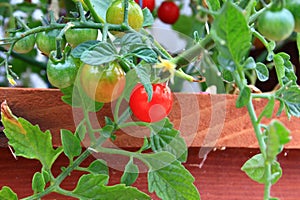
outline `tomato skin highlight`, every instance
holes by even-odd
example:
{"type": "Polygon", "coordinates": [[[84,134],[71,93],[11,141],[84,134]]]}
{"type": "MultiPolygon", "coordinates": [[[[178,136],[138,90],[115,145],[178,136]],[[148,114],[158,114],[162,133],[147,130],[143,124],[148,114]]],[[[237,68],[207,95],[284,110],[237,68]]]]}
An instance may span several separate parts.
{"type": "Polygon", "coordinates": [[[80,44],[84,42],[92,40],[96,40],[98,35],[98,31],[97,29],[81,28],[75,28],[73,29],[68,29],[65,34],[66,40],[70,45],[73,49],[74,48],[80,44]]]}
{"type": "MultiPolygon", "coordinates": [[[[30,34],[32,35],[29,35],[25,37],[24,37],[15,43],[14,47],[13,48],[14,51],[18,53],[23,54],[30,52],[34,47],[36,39],[34,34],[30,34]]],[[[18,32],[17,31],[16,36],[19,36],[23,33],[18,32]]]]}
{"type": "MultiPolygon", "coordinates": [[[[152,13],[155,7],[155,0],[143,0],[142,3],[142,8],[146,8],[147,7],[152,13]]],[[[136,3],[139,4],[139,0],[135,0],[136,3]]]]}
{"type": "Polygon", "coordinates": [[[300,1],[298,0],[286,0],[286,8],[293,14],[295,21],[295,26],[294,31],[295,31],[299,33],[300,33],[300,1]]]}
{"type": "Polygon", "coordinates": [[[257,23],[257,28],[260,33],[268,39],[270,40],[279,41],[287,39],[292,33],[294,29],[294,22],[295,24],[294,18],[291,12],[284,8],[283,9],[276,11],[269,10],[265,10],[259,17],[257,23]]]}
{"type": "Polygon", "coordinates": [[[164,1],[159,7],[157,13],[159,19],[163,22],[169,24],[174,24],[177,20],[179,18],[180,12],[179,7],[172,1],[164,1]]]}
{"type": "MultiPolygon", "coordinates": [[[[142,27],[144,19],[142,10],[138,4],[134,1],[133,0],[129,0],[128,3],[129,3],[128,8],[128,23],[131,28],[138,30],[142,27]]],[[[106,13],[106,20],[108,23],[115,24],[122,24],[124,20],[124,9],[123,0],[115,0],[108,9],[106,13]]]]}
{"type": "MultiPolygon", "coordinates": [[[[37,33],[36,40],[37,47],[44,55],[49,56],[51,51],[56,50],[56,38],[60,32],[60,30],[56,29],[53,30],[45,32],[41,32],[37,33]]],[[[63,37],[61,45],[62,50],[63,50],[66,44],[66,41],[64,37],[63,37]]]]}
{"type": "Polygon", "coordinates": [[[165,118],[170,112],[172,107],[173,101],[173,97],[170,89],[166,84],[162,84],[161,83],[157,84],[152,84],[153,90],[153,96],[150,102],[148,102],[148,96],[144,87],[142,84],[137,84],[133,90],[130,97],[129,104],[130,107],[134,115],[135,116],[140,120],[144,122],[156,122],[161,120],[165,118]]]}
{"type": "Polygon", "coordinates": [[[95,66],[87,64],[83,64],[81,67],[80,78],[81,84],[86,94],[92,99],[98,102],[107,103],[111,102],[117,99],[122,93],[124,89],[126,81],[125,77],[125,73],[117,61],[113,61],[111,63],[103,65],[95,66]]]}

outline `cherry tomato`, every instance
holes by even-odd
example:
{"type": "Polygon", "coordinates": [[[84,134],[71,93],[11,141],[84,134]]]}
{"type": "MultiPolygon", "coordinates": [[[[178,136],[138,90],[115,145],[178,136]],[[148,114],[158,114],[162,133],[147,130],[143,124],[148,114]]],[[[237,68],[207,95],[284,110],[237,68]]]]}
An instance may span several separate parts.
{"type": "Polygon", "coordinates": [[[163,83],[158,83],[160,84],[154,84],[152,85],[153,89],[153,96],[150,102],[148,102],[148,96],[144,87],[142,84],[138,84],[133,90],[130,97],[129,104],[130,107],[134,115],[140,120],[146,122],[156,122],[161,120],[167,116],[170,112],[172,107],[173,99],[172,94],[170,89],[167,85],[163,83]]]}
{"type": "Polygon", "coordinates": [[[56,87],[60,89],[65,88],[71,86],[74,82],[79,68],[74,58],[71,56],[66,57],[65,55],[60,59],[55,58],[56,51],[52,51],[50,54],[49,59],[47,65],[47,75],[48,79],[52,86],[56,87]]]}
{"type": "Polygon", "coordinates": [[[295,26],[294,31],[299,32],[300,32],[300,1],[298,0],[286,0],[286,8],[293,14],[295,21],[295,26]]]}
{"type": "Polygon", "coordinates": [[[280,10],[265,10],[259,17],[257,23],[257,28],[260,33],[268,39],[270,40],[279,41],[287,39],[290,36],[294,29],[294,24],[295,22],[293,16],[290,11],[284,8],[280,10]]]}
{"type": "Polygon", "coordinates": [[[81,68],[80,77],[82,86],[85,92],[89,97],[98,102],[108,103],[118,98],[122,93],[125,86],[126,81],[125,77],[125,73],[118,62],[115,61],[108,64],[96,66],[93,66],[88,64],[84,64],[81,68]]]}
{"type": "MultiPolygon", "coordinates": [[[[135,0],[129,0],[128,3],[129,3],[128,12],[128,21],[129,25],[131,28],[139,30],[142,27],[144,19],[142,10],[138,4],[133,1],[135,0]]],[[[123,0],[115,0],[108,9],[106,15],[106,20],[108,23],[115,24],[122,24],[124,19],[124,7],[123,0]]]]}
{"type": "MultiPolygon", "coordinates": [[[[155,6],[155,0],[142,0],[142,8],[148,7],[147,8],[152,12],[154,10],[155,6]]],[[[135,2],[139,4],[139,0],[135,0],[135,2]]]]}
{"type": "MultiPolygon", "coordinates": [[[[34,47],[36,39],[35,40],[35,36],[36,35],[32,34],[30,35],[29,35],[17,41],[14,46],[13,50],[18,53],[24,54],[30,52],[34,47]]],[[[16,36],[20,36],[22,33],[17,31],[16,36]]]]}
{"type": "Polygon", "coordinates": [[[69,43],[72,48],[74,48],[80,44],[84,42],[92,40],[96,40],[98,35],[98,31],[97,29],[81,28],[75,28],[73,29],[68,29],[66,33],[65,34],[66,39],[68,43],[69,43]]]}
{"type": "Polygon", "coordinates": [[[174,24],[177,20],[179,17],[180,11],[178,6],[172,1],[164,1],[159,7],[157,13],[159,19],[163,22],[169,24],[174,24]]]}
{"type": "MultiPolygon", "coordinates": [[[[56,49],[56,38],[60,32],[60,30],[56,29],[53,30],[45,32],[39,32],[36,37],[36,41],[37,47],[44,55],[49,56],[50,52],[56,49]]],[[[62,43],[62,50],[63,50],[66,44],[66,42],[65,38],[63,38],[62,43]]]]}

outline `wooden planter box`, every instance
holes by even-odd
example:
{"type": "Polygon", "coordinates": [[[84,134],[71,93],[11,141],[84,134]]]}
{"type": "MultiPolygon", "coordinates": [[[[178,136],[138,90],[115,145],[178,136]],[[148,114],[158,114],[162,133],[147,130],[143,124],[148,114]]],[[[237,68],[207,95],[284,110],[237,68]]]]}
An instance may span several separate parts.
{"type": "MultiPolygon", "coordinates": [[[[175,101],[173,109],[170,115],[170,119],[181,132],[185,138],[189,147],[189,155],[188,160],[184,165],[195,177],[195,184],[200,192],[202,200],[220,200],[247,199],[251,200],[262,199],[263,195],[263,186],[252,181],[240,169],[244,162],[254,155],[259,152],[254,133],[247,112],[245,108],[239,109],[235,108],[236,96],[227,95],[184,94],[174,93],[175,101]],[[205,152],[209,152],[206,160],[202,163],[205,152]]],[[[25,118],[34,124],[39,124],[42,130],[50,129],[53,136],[54,145],[60,145],[59,130],[63,128],[74,131],[75,126],[71,107],[61,102],[61,94],[59,90],[49,89],[30,89],[0,88],[0,101],[7,100],[8,104],[15,115],[25,118]]],[[[283,175],[279,182],[273,186],[272,195],[284,200],[294,200],[299,198],[300,194],[300,119],[292,117],[290,121],[284,116],[277,118],[286,125],[291,131],[293,139],[285,148],[278,158],[283,170],[283,175]]],[[[20,158],[16,160],[11,154],[5,143],[6,139],[1,133],[0,141],[1,151],[0,158],[1,162],[0,169],[2,175],[0,179],[0,187],[8,185],[17,193],[20,198],[32,194],[31,181],[34,172],[40,170],[39,161],[20,158]]],[[[137,148],[141,142],[141,138],[134,137],[120,132],[115,144],[121,148],[137,148]]],[[[81,173],[75,172],[61,184],[65,189],[73,189],[81,173]]],[[[139,175],[138,181],[133,185],[147,193],[146,173],[139,175]]],[[[67,165],[68,159],[62,155],[55,164],[53,169],[54,174],[58,174],[61,166],[67,165]]],[[[110,184],[118,183],[123,171],[111,169],[111,175],[110,184]]],[[[262,110],[267,101],[263,100],[254,100],[255,107],[262,110]]],[[[98,115],[111,115],[111,108],[108,103],[98,115]]],[[[42,199],[66,199],[66,197],[54,193],[42,199]]],[[[91,157],[82,164],[87,166],[95,158],[91,157]]],[[[154,194],[152,199],[158,199],[154,194]]]]}

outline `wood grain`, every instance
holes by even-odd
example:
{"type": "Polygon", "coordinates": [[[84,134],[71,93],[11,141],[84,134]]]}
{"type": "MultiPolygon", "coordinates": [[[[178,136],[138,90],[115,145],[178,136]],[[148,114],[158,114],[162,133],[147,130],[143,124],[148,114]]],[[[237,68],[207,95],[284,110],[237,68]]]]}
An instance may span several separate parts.
{"type": "MultiPolygon", "coordinates": [[[[192,147],[228,147],[257,148],[257,144],[254,132],[246,109],[245,108],[237,109],[235,106],[236,96],[232,95],[214,95],[174,93],[174,103],[172,111],[169,116],[175,127],[180,130],[188,145],[192,147]]],[[[61,101],[61,91],[54,89],[7,88],[0,88],[0,101],[7,100],[8,104],[15,115],[25,118],[34,124],[38,124],[42,130],[50,129],[53,136],[53,142],[55,146],[60,145],[60,129],[67,129],[74,131],[79,119],[82,115],[79,109],[73,109],[61,101]]],[[[137,147],[142,144],[144,134],[148,134],[146,130],[127,128],[117,133],[118,136],[116,141],[106,145],[115,145],[119,147],[137,147]]],[[[291,132],[293,139],[286,147],[291,149],[300,148],[300,118],[294,118],[289,119],[284,115],[278,117],[273,117],[284,123],[291,132]]],[[[91,114],[91,119],[95,126],[103,125],[104,116],[112,116],[112,104],[106,104],[102,110],[95,115],[91,114]]],[[[266,104],[266,100],[254,100],[254,107],[260,112],[266,104]]],[[[267,124],[269,120],[263,120],[267,124]]]]}
{"type": "MultiPolygon", "coordinates": [[[[240,168],[247,159],[259,152],[257,149],[243,148],[228,148],[222,151],[220,150],[212,151],[208,156],[202,168],[198,168],[201,161],[198,155],[200,150],[199,148],[190,148],[188,160],[184,165],[191,172],[195,178],[195,185],[200,192],[202,200],[261,200],[263,196],[263,185],[256,183],[248,178],[240,169],[240,168]]],[[[10,186],[21,198],[32,194],[31,185],[31,180],[35,171],[40,171],[40,164],[35,160],[29,160],[21,158],[15,160],[7,148],[0,148],[1,152],[1,161],[0,170],[2,173],[0,180],[0,188],[5,185],[10,186]]],[[[285,149],[278,159],[283,169],[283,177],[272,188],[272,196],[278,197],[282,200],[299,200],[300,192],[299,188],[300,184],[300,167],[300,159],[300,150],[285,149]]],[[[60,185],[64,188],[70,190],[74,189],[78,179],[84,173],[78,172],[74,172],[60,185]]],[[[138,181],[133,185],[147,193],[147,175],[144,173],[139,175],[138,181]]],[[[56,176],[60,171],[60,167],[68,165],[68,159],[61,155],[53,167],[53,172],[56,176]]],[[[110,185],[118,183],[122,174],[122,170],[110,169],[110,185]]],[[[46,200],[51,199],[63,200],[72,199],[56,194],[52,194],[42,198],[46,200]]],[[[94,157],[89,157],[81,166],[88,166],[94,159],[94,157]]],[[[150,194],[154,200],[158,199],[155,194],[150,194]]]]}

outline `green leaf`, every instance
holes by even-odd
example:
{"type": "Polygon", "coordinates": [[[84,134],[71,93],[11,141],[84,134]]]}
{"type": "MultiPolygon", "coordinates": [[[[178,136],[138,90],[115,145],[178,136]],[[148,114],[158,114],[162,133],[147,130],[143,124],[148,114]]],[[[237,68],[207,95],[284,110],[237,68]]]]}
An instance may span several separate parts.
{"type": "Polygon", "coordinates": [[[277,55],[274,55],[273,61],[274,61],[276,72],[279,83],[282,87],[283,84],[282,79],[283,78],[285,74],[284,61],[282,57],[280,55],[276,54],[277,55]]]}
{"type": "Polygon", "coordinates": [[[229,82],[233,82],[234,80],[231,72],[225,69],[223,69],[222,72],[222,77],[225,81],[229,82]]]}
{"type": "Polygon", "coordinates": [[[281,100],[284,104],[288,115],[291,115],[296,117],[300,117],[300,88],[296,85],[294,85],[290,87],[285,87],[285,89],[279,94],[277,94],[277,98],[281,99],[281,100]]]}
{"type": "MultiPolygon", "coordinates": [[[[257,182],[263,184],[267,182],[267,178],[265,174],[265,161],[262,154],[257,154],[251,158],[242,166],[241,170],[245,172],[248,176],[248,177],[257,182]]],[[[273,161],[271,165],[271,183],[274,184],[279,180],[282,175],[282,170],[279,163],[277,161],[273,161]]]]}
{"type": "Polygon", "coordinates": [[[286,127],[280,122],[276,120],[272,120],[268,127],[266,131],[266,146],[267,146],[266,150],[267,156],[267,160],[271,162],[276,159],[276,156],[282,151],[283,147],[283,145],[287,143],[291,140],[290,131],[286,129],[286,127]]]}
{"type": "Polygon", "coordinates": [[[139,49],[135,49],[135,51],[131,52],[131,54],[137,57],[142,59],[143,60],[148,63],[156,63],[157,61],[157,55],[155,51],[153,49],[149,48],[141,48],[139,49]]]}
{"type": "Polygon", "coordinates": [[[3,186],[0,191],[0,199],[3,200],[18,200],[17,194],[12,191],[11,188],[10,188],[7,186],[3,186]]]}
{"type": "Polygon", "coordinates": [[[268,80],[269,78],[269,71],[265,64],[258,62],[256,65],[255,72],[256,70],[257,77],[259,80],[263,82],[268,80]]]}
{"type": "Polygon", "coordinates": [[[143,13],[143,17],[144,19],[142,27],[143,25],[143,27],[152,26],[154,22],[154,18],[151,12],[148,8],[144,8],[142,11],[143,13]]]}
{"type": "Polygon", "coordinates": [[[88,171],[94,174],[100,174],[109,175],[109,169],[108,169],[106,161],[99,159],[98,159],[94,161],[89,165],[90,166],[86,169],[88,169],[88,171]]]}
{"type": "Polygon", "coordinates": [[[121,179],[120,183],[122,183],[128,186],[132,185],[135,182],[139,175],[139,170],[137,165],[133,163],[133,159],[131,158],[125,167],[125,169],[121,178],[121,179]]]}
{"type": "Polygon", "coordinates": [[[296,85],[296,82],[297,78],[295,74],[293,65],[290,60],[290,56],[287,54],[282,52],[277,54],[276,54],[273,59],[275,66],[277,76],[280,86],[282,86],[289,82],[289,81],[293,81],[293,84],[296,85]]]}
{"type": "Polygon", "coordinates": [[[42,173],[38,172],[36,172],[33,177],[32,182],[32,191],[33,189],[34,193],[38,193],[43,191],[45,187],[46,184],[42,173]]]}
{"type": "Polygon", "coordinates": [[[300,58],[300,33],[297,33],[297,40],[296,38],[297,42],[296,40],[297,46],[298,51],[299,55],[300,58]]]}
{"type": "Polygon", "coordinates": [[[204,22],[200,21],[200,20],[193,16],[188,16],[183,14],[179,16],[179,17],[175,24],[172,25],[172,29],[181,33],[185,36],[193,37],[193,35],[195,31],[199,32],[199,35],[203,35],[202,34],[204,30],[204,22]]]}
{"type": "Polygon", "coordinates": [[[87,174],[89,175],[84,175],[80,178],[76,187],[73,192],[79,198],[83,200],[87,200],[91,199],[96,200],[110,199],[127,200],[137,200],[135,199],[147,200],[151,198],[146,194],[140,191],[133,187],[126,186],[123,184],[119,184],[112,186],[106,186],[104,185],[108,183],[108,176],[106,175],[100,174],[96,175],[92,174],[87,174]]]}
{"type": "Polygon", "coordinates": [[[264,117],[264,116],[268,118],[271,118],[273,114],[275,103],[275,99],[273,96],[268,102],[268,103],[264,108],[260,115],[259,116],[257,121],[259,121],[257,122],[261,121],[262,117],[264,117]]]}
{"type": "Polygon", "coordinates": [[[206,0],[207,5],[210,10],[216,11],[220,9],[220,1],[218,0],[206,0]]]}
{"type": "Polygon", "coordinates": [[[112,1],[113,0],[100,0],[102,1],[96,0],[90,0],[96,12],[100,17],[106,21],[106,12],[112,1]]]}
{"type": "Polygon", "coordinates": [[[254,58],[252,57],[248,57],[244,64],[243,63],[243,68],[248,70],[249,69],[255,69],[256,68],[256,64],[254,58]]]}
{"type": "Polygon", "coordinates": [[[251,91],[249,87],[245,86],[244,86],[240,92],[236,102],[236,107],[239,108],[240,108],[247,105],[247,103],[249,103],[251,96],[251,91]]]}
{"type": "Polygon", "coordinates": [[[73,158],[80,155],[81,153],[82,148],[81,147],[80,141],[71,131],[63,129],[62,131],[61,129],[61,138],[62,144],[64,151],[65,155],[71,160],[73,160],[73,158]]]}
{"type": "Polygon", "coordinates": [[[81,141],[84,139],[87,132],[87,129],[85,123],[81,123],[76,127],[75,136],[81,141]]]}
{"type": "Polygon", "coordinates": [[[82,43],[77,46],[73,49],[72,48],[71,55],[75,58],[80,58],[83,52],[84,52],[90,49],[91,48],[95,47],[96,45],[100,43],[100,41],[89,41],[82,43]]]}
{"type": "Polygon", "coordinates": [[[30,159],[35,159],[39,160],[46,169],[50,169],[52,165],[56,159],[60,154],[62,152],[62,148],[53,149],[52,142],[52,137],[50,131],[41,132],[39,126],[35,126],[26,120],[22,118],[18,118],[13,115],[10,110],[7,104],[1,104],[1,110],[2,122],[5,128],[4,132],[9,141],[9,145],[13,147],[17,156],[21,156],[30,159]]]}
{"type": "Polygon", "coordinates": [[[148,97],[148,101],[151,101],[153,93],[152,83],[151,85],[151,83],[149,74],[151,74],[151,66],[148,64],[142,63],[144,64],[140,64],[134,67],[134,69],[140,82],[142,83],[147,93],[148,97]]]}
{"type": "Polygon", "coordinates": [[[151,149],[155,152],[159,152],[166,151],[172,154],[181,162],[185,162],[187,159],[187,147],[185,141],[180,135],[179,131],[175,129],[174,128],[172,123],[167,118],[159,122],[155,123],[154,123],[150,125],[151,131],[150,139],[151,149]]]}
{"type": "Polygon", "coordinates": [[[99,65],[103,64],[108,63],[116,59],[118,55],[117,56],[117,51],[115,47],[111,44],[107,42],[102,42],[100,43],[92,49],[84,51],[81,56],[80,59],[85,63],[92,65],[99,65]]]}
{"type": "Polygon", "coordinates": [[[130,96],[133,89],[136,85],[138,83],[139,79],[137,76],[136,70],[130,70],[130,71],[126,73],[126,84],[122,94],[123,98],[127,100],[128,102],[130,97],[130,96]]]}
{"type": "Polygon", "coordinates": [[[160,152],[153,154],[143,154],[142,157],[143,162],[146,162],[149,167],[148,176],[148,188],[149,192],[155,192],[159,198],[164,199],[196,200],[200,200],[200,195],[196,188],[193,184],[194,178],[187,169],[186,170],[182,164],[171,154],[167,152],[160,152]]]}
{"type": "Polygon", "coordinates": [[[248,25],[242,10],[231,1],[226,1],[223,6],[219,14],[216,16],[212,25],[211,33],[213,38],[217,45],[217,47],[223,56],[223,57],[234,61],[235,64],[240,64],[245,57],[247,56],[249,51],[251,47],[251,42],[252,38],[250,29],[248,25]]]}

